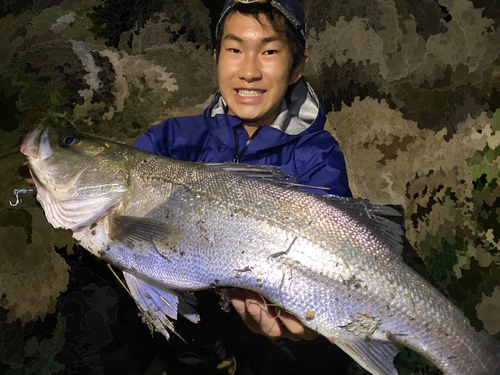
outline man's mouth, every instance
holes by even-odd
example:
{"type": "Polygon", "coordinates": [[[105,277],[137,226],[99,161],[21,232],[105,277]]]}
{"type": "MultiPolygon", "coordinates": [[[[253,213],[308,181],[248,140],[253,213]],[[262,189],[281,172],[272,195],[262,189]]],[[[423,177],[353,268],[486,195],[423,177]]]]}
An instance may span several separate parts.
{"type": "Polygon", "coordinates": [[[238,95],[242,96],[243,97],[256,97],[261,95],[266,91],[262,90],[254,90],[240,89],[235,90],[237,91],[238,95]]]}

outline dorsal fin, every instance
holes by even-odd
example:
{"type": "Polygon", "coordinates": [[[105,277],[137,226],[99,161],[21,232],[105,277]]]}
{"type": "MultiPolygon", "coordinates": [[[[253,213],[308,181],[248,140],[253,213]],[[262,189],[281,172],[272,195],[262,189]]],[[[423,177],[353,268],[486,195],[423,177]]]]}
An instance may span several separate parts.
{"type": "Polygon", "coordinates": [[[206,163],[206,165],[221,170],[249,178],[254,178],[264,180],[268,182],[291,188],[300,188],[300,187],[312,189],[316,189],[328,191],[330,188],[315,186],[304,184],[300,184],[295,181],[295,177],[285,172],[281,171],[279,166],[259,165],[253,165],[237,163],[206,163]]]}
{"type": "Polygon", "coordinates": [[[259,178],[264,179],[269,181],[282,182],[288,180],[293,179],[293,177],[284,172],[279,171],[280,167],[276,166],[258,165],[243,164],[237,163],[205,163],[205,165],[221,170],[243,176],[251,178],[259,178]]]}

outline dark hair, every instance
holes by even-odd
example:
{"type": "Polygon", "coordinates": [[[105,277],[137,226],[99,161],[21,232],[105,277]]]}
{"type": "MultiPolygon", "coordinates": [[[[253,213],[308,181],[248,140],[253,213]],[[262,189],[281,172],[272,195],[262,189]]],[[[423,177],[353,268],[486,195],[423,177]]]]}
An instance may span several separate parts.
{"type": "Polygon", "coordinates": [[[291,70],[295,69],[299,64],[305,53],[305,40],[300,30],[292,25],[290,21],[277,10],[269,4],[261,4],[251,5],[237,4],[228,11],[223,20],[220,21],[215,34],[216,35],[215,48],[218,62],[225,22],[230,15],[236,12],[252,15],[260,24],[261,22],[259,18],[260,14],[264,14],[266,16],[274,30],[279,34],[286,37],[293,60],[291,70]]]}

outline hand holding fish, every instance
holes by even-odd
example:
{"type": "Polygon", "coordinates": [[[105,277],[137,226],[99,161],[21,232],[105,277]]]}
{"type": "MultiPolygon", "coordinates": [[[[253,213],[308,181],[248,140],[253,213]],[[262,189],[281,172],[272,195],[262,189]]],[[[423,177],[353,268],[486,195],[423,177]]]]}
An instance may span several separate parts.
{"type": "Polygon", "coordinates": [[[266,305],[262,297],[257,293],[243,289],[226,289],[227,295],[231,301],[235,310],[236,310],[244,322],[252,332],[264,335],[272,339],[287,338],[293,341],[308,340],[312,340],[320,336],[317,332],[303,325],[297,318],[281,309],[271,305],[266,305]]]}

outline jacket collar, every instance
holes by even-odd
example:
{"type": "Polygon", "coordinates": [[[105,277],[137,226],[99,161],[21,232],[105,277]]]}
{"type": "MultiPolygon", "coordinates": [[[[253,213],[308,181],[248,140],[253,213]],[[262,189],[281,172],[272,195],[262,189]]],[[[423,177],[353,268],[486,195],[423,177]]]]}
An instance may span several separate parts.
{"type": "MultiPolygon", "coordinates": [[[[324,116],[321,107],[319,100],[313,89],[303,76],[298,82],[289,88],[282,103],[281,111],[274,123],[270,127],[281,131],[288,135],[298,135],[310,128],[318,117],[324,116]]],[[[207,109],[206,115],[214,116],[227,114],[227,105],[218,90],[211,104],[207,109]]],[[[229,120],[231,126],[233,127],[241,124],[241,120],[234,116],[227,116],[233,118],[229,120]]]]}

